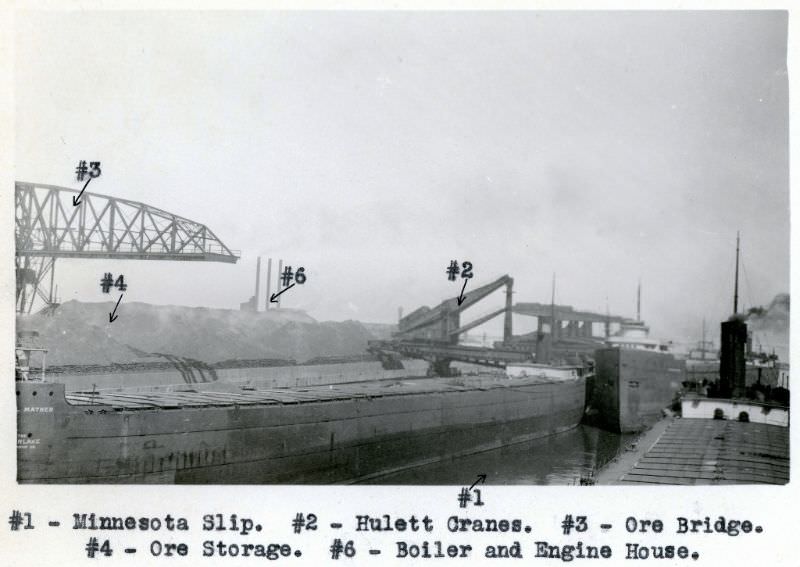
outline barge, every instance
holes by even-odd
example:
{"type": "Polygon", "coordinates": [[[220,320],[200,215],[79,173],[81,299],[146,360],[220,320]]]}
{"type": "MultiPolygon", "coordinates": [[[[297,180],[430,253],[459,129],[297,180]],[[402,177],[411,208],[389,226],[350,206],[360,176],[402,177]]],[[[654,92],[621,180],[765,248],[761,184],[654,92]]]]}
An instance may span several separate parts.
{"type": "Polygon", "coordinates": [[[67,392],[65,386],[25,372],[17,374],[18,438],[17,478],[19,483],[153,483],[222,484],[339,483],[356,482],[408,468],[551,435],[576,427],[582,418],[585,399],[585,377],[569,373],[569,379],[544,375],[516,377],[497,375],[397,379],[297,388],[258,388],[224,383],[185,385],[147,390],[107,390],[67,392]]]}

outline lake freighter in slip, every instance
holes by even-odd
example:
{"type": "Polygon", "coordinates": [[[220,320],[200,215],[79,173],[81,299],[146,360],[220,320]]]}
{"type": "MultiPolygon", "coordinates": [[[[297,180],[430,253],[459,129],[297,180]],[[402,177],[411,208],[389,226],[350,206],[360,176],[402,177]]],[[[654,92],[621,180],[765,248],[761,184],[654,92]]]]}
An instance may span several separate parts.
{"type": "Polygon", "coordinates": [[[351,482],[452,457],[483,451],[568,430],[578,425],[584,411],[585,383],[583,376],[558,369],[551,377],[544,371],[536,375],[512,378],[500,375],[389,380],[289,389],[257,389],[217,383],[202,391],[189,388],[101,391],[94,393],[66,393],[64,386],[23,371],[18,373],[16,388],[18,408],[18,481],[22,483],[318,483],[351,482]]]}
{"type": "MultiPolygon", "coordinates": [[[[424,343],[438,353],[430,361],[437,375],[370,380],[283,388],[255,379],[243,383],[227,380],[199,384],[74,391],[30,369],[31,357],[44,352],[32,336],[17,346],[18,480],[24,483],[304,483],[358,482],[404,469],[560,433],[576,427],[584,414],[586,387],[583,366],[525,365],[531,353],[462,347],[456,341],[424,343]],[[467,376],[452,376],[448,367],[451,360],[468,361],[482,357],[482,363],[508,368],[508,372],[484,372],[467,376]]],[[[513,280],[507,276],[473,291],[463,305],[449,299],[423,317],[414,314],[413,331],[434,326],[439,332],[455,338],[462,329],[459,312],[504,285],[509,299],[513,280]]],[[[506,306],[506,328],[510,337],[510,305],[506,306]]]]}
{"type": "MultiPolygon", "coordinates": [[[[246,384],[228,379],[199,384],[145,386],[135,375],[119,389],[104,388],[118,377],[92,376],[101,387],[88,390],[64,379],[32,371],[30,358],[44,351],[39,345],[19,343],[17,350],[17,479],[24,483],[301,483],[358,482],[406,468],[559,433],[577,426],[584,412],[586,377],[553,367],[528,376],[483,373],[466,377],[450,376],[450,362],[466,362],[505,368],[508,363],[531,362],[533,353],[510,349],[491,349],[461,346],[458,336],[501,313],[505,314],[503,346],[511,346],[511,277],[506,276],[432,309],[421,308],[400,321],[401,347],[430,362],[433,376],[381,379],[379,374],[348,383],[289,387],[293,380],[288,376],[268,384],[251,374],[246,384]],[[506,307],[468,324],[460,324],[460,313],[493,291],[506,286],[506,307]]],[[[103,258],[237,263],[240,255],[223,244],[207,226],[142,203],[55,186],[16,182],[16,212],[17,310],[24,318],[37,298],[45,300],[44,313],[54,313],[59,308],[52,270],[57,258],[103,258]],[[81,198],[81,215],[71,212],[81,198]],[[47,292],[45,274],[50,274],[50,288],[47,292]]],[[[377,354],[385,368],[398,368],[391,340],[377,354]]],[[[260,264],[258,260],[255,296],[240,307],[258,313],[260,264]]],[[[270,292],[270,263],[267,265],[267,297],[275,301],[270,292]]]]}

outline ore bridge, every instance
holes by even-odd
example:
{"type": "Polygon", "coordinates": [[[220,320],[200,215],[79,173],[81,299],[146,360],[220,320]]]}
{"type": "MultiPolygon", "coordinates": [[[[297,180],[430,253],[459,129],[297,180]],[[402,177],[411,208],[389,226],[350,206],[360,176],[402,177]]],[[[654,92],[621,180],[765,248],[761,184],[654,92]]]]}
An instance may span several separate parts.
{"type": "Polygon", "coordinates": [[[205,225],[143,203],[94,193],[83,193],[69,188],[16,181],[15,188],[16,291],[16,308],[18,313],[30,313],[37,296],[44,304],[44,311],[58,306],[54,293],[55,263],[59,258],[120,259],[222,262],[235,263],[239,258],[239,253],[229,248],[205,225]],[[76,205],[72,197],[80,197],[76,205]]]}

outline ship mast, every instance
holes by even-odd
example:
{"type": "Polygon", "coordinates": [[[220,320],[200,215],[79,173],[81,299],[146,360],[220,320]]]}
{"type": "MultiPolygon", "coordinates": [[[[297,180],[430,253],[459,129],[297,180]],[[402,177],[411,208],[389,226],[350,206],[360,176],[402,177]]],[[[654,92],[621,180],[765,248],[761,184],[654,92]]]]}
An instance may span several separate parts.
{"type": "Polygon", "coordinates": [[[554,271],[552,281],[551,304],[551,341],[553,337],[554,339],[555,331],[556,318],[555,303],[555,291],[556,275],[554,271]]]}
{"type": "Polygon", "coordinates": [[[641,321],[641,280],[640,278],[638,282],[637,293],[637,314],[636,319],[637,321],[641,321]]]}
{"type": "Polygon", "coordinates": [[[701,357],[704,361],[705,360],[706,346],[705,335],[706,337],[705,318],[703,318],[702,321],[702,326],[701,349],[701,357]]]}
{"type": "Polygon", "coordinates": [[[738,279],[739,275],[739,264],[740,246],[740,242],[739,231],[737,231],[736,261],[735,274],[734,302],[733,309],[733,314],[736,315],[738,311],[738,287],[739,283],[738,279]]]}

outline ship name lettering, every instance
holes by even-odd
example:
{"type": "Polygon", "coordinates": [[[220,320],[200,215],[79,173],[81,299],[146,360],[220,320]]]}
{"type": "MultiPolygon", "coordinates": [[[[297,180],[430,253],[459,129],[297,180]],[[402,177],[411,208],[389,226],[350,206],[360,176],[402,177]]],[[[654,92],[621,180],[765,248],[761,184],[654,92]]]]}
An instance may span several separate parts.
{"type": "Polygon", "coordinates": [[[23,409],[23,413],[50,413],[54,411],[54,407],[25,406],[23,409]]]}
{"type": "Polygon", "coordinates": [[[564,546],[550,545],[545,541],[535,541],[536,549],[536,553],[535,557],[540,558],[559,559],[563,562],[569,562],[575,559],[597,559],[602,558],[607,559],[612,556],[612,550],[608,545],[599,546],[584,545],[583,541],[579,541],[574,545],[562,545],[564,546]]]}
{"type": "Polygon", "coordinates": [[[433,531],[432,519],[427,515],[420,519],[413,515],[407,519],[401,518],[396,518],[393,522],[389,513],[379,517],[372,517],[368,515],[356,515],[357,522],[356,531],[412,531],[416,532],[420,530],[421,524],[423,529],[428,532],[433,531]]]}
{"type": "Polygon", "coordinates": [[[450,532],[466,532],[470,531],[475,532],[521,532],[523,527],[521,519],[506,520],[508,519],[494,519],[490,518],[482,519],[477,519],[461,518],[457,516],[452,516],[448,518],[447,527],[450,532]]]}
{"type": "Polygon", "coordinates": [[[104,530],[125,530],[158,531],[163,529],[170,531],[185,531],[189,529],[187,520],[182,517],[175,518],[168,514],[162,519],[158,517],[124,517],[98,516],[94,513],[88,514],[73,513],[73,529],[104,530]]]}

